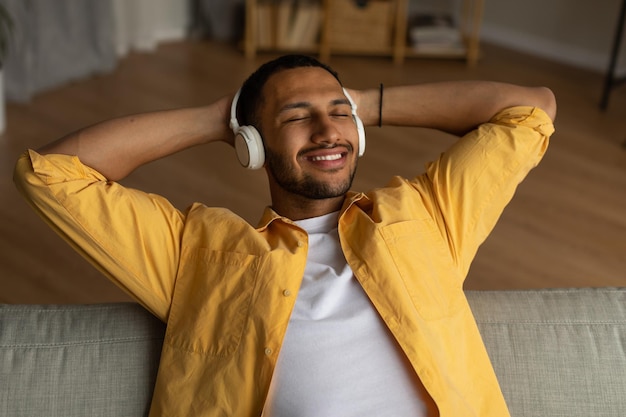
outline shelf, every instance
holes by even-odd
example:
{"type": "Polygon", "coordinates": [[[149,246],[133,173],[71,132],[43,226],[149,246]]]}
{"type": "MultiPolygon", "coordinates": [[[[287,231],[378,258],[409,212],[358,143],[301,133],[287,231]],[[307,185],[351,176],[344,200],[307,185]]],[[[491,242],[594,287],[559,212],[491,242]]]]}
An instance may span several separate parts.
{"type": "Polygon", "coordinates": [[[396,63],[400,64],[409,57],[464,59],[470,65],[475,65],[479,56],[479,35],[484,4],[484,0],[463,0],[457,29],[462,42],[453,48],[428,47],[423,50],[417,50],[408,43],[407,29],[409,25],[408,8],[408,0],[368,0],[360,7],[355,0],[302,0],[298,1],[282,0],[246,0],[246,22],[244,42],[245,56],[252,58],[259,51],[286,52],[297,52],[319,54],[320,59],[327,61],[333,55],[350,55],[391,56],[396,63]]]}

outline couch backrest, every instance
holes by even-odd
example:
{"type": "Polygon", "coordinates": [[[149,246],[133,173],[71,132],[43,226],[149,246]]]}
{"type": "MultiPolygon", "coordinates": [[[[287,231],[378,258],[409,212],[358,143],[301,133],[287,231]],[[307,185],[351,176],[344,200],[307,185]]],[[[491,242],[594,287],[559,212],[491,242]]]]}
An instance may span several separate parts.
{"type": "Polygon", "coordinates": [[[77,417],[94,416],[111,417],[118,416],[131,417],[147,415],[156,376],[165,326],[142,308],[132,303],[121,304],[45,306],[41,305],[0,305],[0,417],[77,417]]]}
{"type": "Polygon", "coordinates": [[[468,297],[511,413],[512,417],[626,417],[626,289],[599,288],[595,289],[556,289],[525,291],[502,291],[468,292],[468,297]]]}
{"type": "MultiPolygon", "coordinates": [[[[513,417],[586,417],[593,416],[626,417],[626,290],[610,288],[520,291],[468,291],[467,295],[513,417]]],[[[0,305],[0,417],[147,416],[164,334],[164,325],[136,304],[121,304],[49,306],[0,305]]]]}

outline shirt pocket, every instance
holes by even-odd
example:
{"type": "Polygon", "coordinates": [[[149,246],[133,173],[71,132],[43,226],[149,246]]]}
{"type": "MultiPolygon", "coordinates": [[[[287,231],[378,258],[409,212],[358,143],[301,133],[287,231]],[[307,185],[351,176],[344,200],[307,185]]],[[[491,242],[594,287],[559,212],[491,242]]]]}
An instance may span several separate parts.
{"type": "Polygon", "coordinates": [[[219,357],[232,355],[238,348],[244,333],[248,319],[259,267],[259,257],[243,253],[217,251],[206,249],[195,249],[182,255],[180,268],[168,321],[168,327],[165,342],[172,347],[191,352],[219,357]]]}
{"type": "Polygon", "coordinates": [[[458,269],[454,267],[451,255],[437,228],[430,219],[419,219],[396,223],[385,226],[380,230],[391,258],[391,266],[400,278],[416,310],[424,319],[433,320],[451,316],[459,309],[462,292],[462,279],[458,279],[458,269]]]}

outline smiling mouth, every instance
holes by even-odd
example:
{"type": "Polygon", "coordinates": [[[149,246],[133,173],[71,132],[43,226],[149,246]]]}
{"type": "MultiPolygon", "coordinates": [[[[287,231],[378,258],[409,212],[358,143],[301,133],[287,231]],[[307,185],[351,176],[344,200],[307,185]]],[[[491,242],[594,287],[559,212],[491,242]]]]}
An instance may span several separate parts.
{"type": "Polygon", "coordinates": [[[314,156],[307,158],[309,160],[314,162],[321,161],[334,161],[342,158],[343,157],[343,153],[337,153],[339,154],[326,155],[314,156]]]}

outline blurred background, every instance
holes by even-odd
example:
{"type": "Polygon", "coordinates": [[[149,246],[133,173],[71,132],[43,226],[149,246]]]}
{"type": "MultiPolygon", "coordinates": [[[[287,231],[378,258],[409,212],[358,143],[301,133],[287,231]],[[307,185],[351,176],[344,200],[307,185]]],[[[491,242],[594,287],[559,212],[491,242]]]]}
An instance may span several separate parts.
{"type": "MultiPolygon", "coordinates": [[[[125,295],[82,259],[40,220],[16,191],[11,179],[14,162],[25,149],[38,147],[76,129],[116,116],[161,109],[203,105],[234,91],[259,64],[291,50],[318,56],[337,70],[347,87],[362,88],[447,80],[482,79],[551,87],[559,103],[555,134],[546,157],[521,186],[490,237],[480,249],[467,280],[467,289],[500,289],[626,285],[626,87],[620,85],[626,73],[626,46],[620,28],[624,18],[624,0],[585,1],[441,0],[177,0],[0,0],[0,46],[7,45],[0,63],[0,303],[85,303],[129,300],[125,295]]],[[[228,145],[217,144],[186,151],[142,167],[122,182],[126,185],[167,196],[182,211],[194,201],[230,208],[254,225],[269,200],[264,173],[242,170],[228,145]]],[[[353,187],[358,191],[384,186],[392,175],[413,176],[455,140],[453,136],[425,129],[367,128],[368,146],[353,187]]]]}

